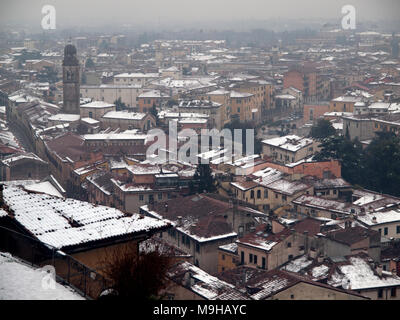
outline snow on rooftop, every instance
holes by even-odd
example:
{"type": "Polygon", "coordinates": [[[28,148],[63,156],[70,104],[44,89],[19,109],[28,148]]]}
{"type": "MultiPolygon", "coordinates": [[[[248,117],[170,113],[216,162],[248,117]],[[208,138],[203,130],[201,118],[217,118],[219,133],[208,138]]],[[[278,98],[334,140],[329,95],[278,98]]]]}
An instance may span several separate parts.
{"type": "Polygon", "coordinates": [[[372,226],[378,224],[382,224],[395,222],[400,221],[400,210],[396,209],[398,210],[394,210],[375,212],[368,212],[363,215],[359,215],[357,216],[357,220],[365,224],[365,225],[372,226]],[[373,218],[376,218],[376,222],[373,221],[373,218]]]}
{"type": "Polygon", "coordinates": [[[290,181],[282,179],[273,182],[268,185],[269,188],[274,190],[280,192],[288,194],[293,194],[309,187],[309,186],[305,184],[298,181],[290,181]]]}
{"type": "MultiPolygon", "coordinates": [[[[191,278],[195,281],[190,283],[190,289],[197,294],[209,300],[215,299],[222,293],[226,291],[234,288],[234,286],[215,277],[207,273],[201,269],[193,265],[188,262],[183,262],[179,265],[178,269],[184,270],[187,274],[189,272],[191,278]]],[[[173,277],[173,273],[169,272],[166,274],[173,277]]]]}
{"type": "Polygon", "coordinates": [[[313,140],[308,138],[301,137],[294,135],[288,135],[286,136],[273,138],[271,139],[263,140],[262,143],[272,146],[281,148],[286,150],[295,152],[303,148],[308,145],[313,143],[313,140]]]}
{"type": "Polygon", "coordinates": [[[80,119],[80,115],[74,114],[66,114],[60,113],[55,115],[54,115],[48,118],[49,121],[61,121],[70,122],[77,121],[80,119]]]}
{"type": "Polygon", "coordinates": [[[143,134],[127,133],[124,132],[120,133],[108,133],[88,134],[82,136],[86,140],[143,140],[147,139],[147,135],[143,134]]]}
{"type": "Polygon", "coordinates": [[[283,267],[280,269],[292,272],[298,272],[310,265],[313,261],[312,259],[308,258],[308,256],[307,255],[303,255],[291,261],[283,267]]]}
{"type": "Polygon", "coordinates": [[[84,300],[84,298],[70,288],[55,282],[55,288],[46,288],[42,285],[44,277],[49,274],[38,267],[38,269],[28,266],[21,261],[7,253],[0,252],[0,300],[84,300]]]}
{"type": "Polygon", "coordinates": [[[362,289],[375,288],[390,286],[400,286],[400,277],[391,274],[380,277],[374,273],[370,266],[366,261],[359,257],[350,257],[349,262],[351,264],[341,265],[337,266],[341,272],[341,274],[336,273],[336,279],[332,279],[335,284],[339,282],[347,288],[344,289],[358,290],[362,289]]]}
{"type": "Polygon", "coordinates": [[[313,278],[315,279],[324,278],[328,276],[329,268],[328,266],[322,264],[322,265],[317,266],[312,269],[311,272],[313,278]]]}
{"type": "Polygon", "coordinates": [[[237,251],[237,243],[229,243],[231,244],[226,244],[218,247],[220,248],[220,249],[234,253],[238,252],[237,251]]]}
{"type": "Polygon", "coordinates": [[[60,198],[45,194],[30,193],[19,187],[14,187],[6,185],[4,189],[4,198],[5,202],[15,213],[15,220],[22,225],[31,233],[41,241],[52,246],[59,248],[120,236],[127,235],[133,233],[144,232],[166,226],[166,223],[147,217],[141,217],[136,214],[130,217],[125,216],[120,210],[104,206],[94,205],[87,202],[66,198],[60,198]],[[77,225],[73,226],[72,220],[77,225]]]}
{"type": "Polygon", "coordinates": [[[82,109],[82,107],[87,108],[100,108],[115,107],[115,104],[108,103],[103,101],[94,101],[80,106],[82,109]]]}
{"type": "Polygon", "coordinates": [[[124,111],[110,111],[105,114],[104,114],[102,118],[109,119],[116,119],[135,120],[141,120],[147,115],[144,113],[140,113],[124,111]]]}
{"type": "Polygon", "coordinates": [[[44,193],[58,197],[63,197],[63,195],[53,186],[51,182],[47,181],[43,181],[38,183],[26,185],[25,188],[26,189],[30,191],[41,192],[39,193],[44,193]]]}

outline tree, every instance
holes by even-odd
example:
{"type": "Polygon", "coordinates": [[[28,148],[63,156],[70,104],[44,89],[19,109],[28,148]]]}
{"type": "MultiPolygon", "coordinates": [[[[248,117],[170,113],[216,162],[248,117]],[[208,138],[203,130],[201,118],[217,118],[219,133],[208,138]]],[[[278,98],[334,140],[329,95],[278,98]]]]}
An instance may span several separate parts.
{"type": "Polygon", "coordinates": [[[155,104],[155,102],[150,110],[150,112],[155,118],[156,122],[156,126],[158,126],[159,125],[158,112],[155,104]]]}
{"type": "Polygon", "coordinates": [[[95,65],[92,59],[90,57],[86,60],[85,65],[85,67],[88,68],[94,68],[95,66],[95,65]]]}
{"type": "Polygon", "coordinates": [[[212,175],[212,171],[209,165],[210,164],[202,164],[200,163],[197,167],[196,171],[194,175],[194,179],[199,181],[198,188],[198,192],[201,193],[205,191],[206,192],[214,192],[216,189],[214,182],[214,178],[212,175]]]}
{"type": "Polygon", "coordinates": [[[172,261],[169,255],[163,252],[156,246],[155,250],[143,252],[139,254],[135,244],[125,244],[111,251],[107,251],[103,262],[105,275],[111,281],[113,291],[118,298],[133,298],[135,300],[143,300],[156,299],[160,297],[160,293],[167,285],[167,280],[166,275],[168,270],[172,265],[172,261]]]}
{"type": "Polygon", "coordinates": [[[358,140],[351,141],[346,139],[342,136],[332,136],[323,140],[321,144],[321,151],[314,156],[314,160],[322,161],[332,159],[336,159],[341,162],[342,170],[342,174],[343,178],[351,183],[355,184],[359,184],[361,180],[363,165],[363,152],[361,144],[358,140]]]}
{"type": "Polygon", "coordinates": [[[312,126],[310,134],[310,136],[316,139],[323,139],[332,136],[336,134],[336,132],[332,124],[329,120],[321,119],[319,119],[316,124],[312,126]]]}
{"type": "Polygon", "coordinates": [[[365,188],[375,191],[390,194],[396,196],[400,196],[400,137],[397,136],[390,132],[377,132],[376,136],[364,151],[361,144],[357,139],[352,141],[348,138],[341,136],[335,136],[324,139],[321,145],[321,151],[313,157],[316,160],[336,159],[340,160],[342,167],[342,174],[343,178],[353,184],[359,185],[365,188]]]}
{"type": "Polygon", "coordinates": [[[120,96],[118,99],[114,101],[115,106],[116,104],[116,109],[117,111],[126,110],[127,108],[126,104],[122,102],[121,97],[120,96]]]}
{"type": "Polygon", "coordinates": [[[386,193],[400,197],[400,137],[397,136],[390,132],[378,132],[376,136],[365,150],[364,156],[365,170],[363,177],[363,186],[376,191],[386,193]]]}

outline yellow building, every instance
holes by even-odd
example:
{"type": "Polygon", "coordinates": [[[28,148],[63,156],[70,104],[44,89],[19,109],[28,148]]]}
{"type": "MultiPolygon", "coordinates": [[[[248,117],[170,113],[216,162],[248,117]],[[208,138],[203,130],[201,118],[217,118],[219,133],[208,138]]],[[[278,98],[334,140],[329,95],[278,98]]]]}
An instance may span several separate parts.
{"type": "Polygon", "coordinates": [[[361,97],[347,96],[340,96],[330,101],[329,110],[329,112],[353,112],[355,102],[362,102],[362,98],[361,97]]]}

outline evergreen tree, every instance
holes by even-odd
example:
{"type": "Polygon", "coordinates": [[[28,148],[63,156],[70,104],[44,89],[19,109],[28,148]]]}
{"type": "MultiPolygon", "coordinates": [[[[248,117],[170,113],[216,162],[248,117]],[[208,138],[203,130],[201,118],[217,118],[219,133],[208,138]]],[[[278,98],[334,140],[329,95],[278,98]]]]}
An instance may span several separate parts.
{"type": "Polygon", "coordinates": [[[92,59],[90,57],[86,60],[85,65],[85,67],[88,68],[94,68],[95,66],[95,65],[92,59]]]}
{"type": "Polygon", "coordinates": [[[115,106],[116,104],[116,109],[117,111],[126,110],[127,108],[126,104],[122,102],[121,97],[120,96],[118,99],[114,101],[115,106]]]}
{"type": "Polygon", "coordinates": [[[329,120],[321,119],[319,119],[315,125],[311,128],[310,136],[316,139],[323,139],[332,136],[336,134],[336,131],[329,120]]]}
{"type": "Polygon", "coordinates": [[[198,180],[199,184],[198,185],[198,191],[199,193],[206,192],[213,192],[217,189],[216,188],[214,184],[214,178],[212,175],[212,171],[209,165],[210,164],[199,164],[194,175],[194,180],[198,180]]]}

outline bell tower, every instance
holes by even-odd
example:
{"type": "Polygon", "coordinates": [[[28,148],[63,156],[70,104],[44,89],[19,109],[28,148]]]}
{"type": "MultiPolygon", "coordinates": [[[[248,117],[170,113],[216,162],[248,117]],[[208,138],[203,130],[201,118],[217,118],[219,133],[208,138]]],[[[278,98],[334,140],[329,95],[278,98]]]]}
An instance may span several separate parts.
{"type": "Polygon", "coordinates": [[[80,114],[80,85],[79,66],[79,62],[77,58],[77,51],[74,45],[70,44],[67,44],[64,49],[63,70],[63,108],[62,112],[72,114],[80,114]]]}

